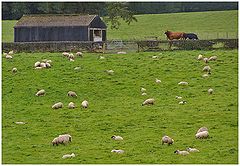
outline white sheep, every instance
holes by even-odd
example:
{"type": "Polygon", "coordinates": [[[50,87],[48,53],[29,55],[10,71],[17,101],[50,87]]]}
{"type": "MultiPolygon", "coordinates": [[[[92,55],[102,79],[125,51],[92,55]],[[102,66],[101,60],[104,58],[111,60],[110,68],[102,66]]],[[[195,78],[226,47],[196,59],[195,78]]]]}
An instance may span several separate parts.
{"type": "Polygon", "coordinates": [[[156,56],[152,56],[152,59],[158,59],[160,57],[156,56]]]}
{"type": "Polygon", "coordinates": [[[42,89],[40,90],[34,95],[39,96],[44,96],[46,92],[44,91],[46,90],[42,89]]]}
{"type": "Polygon", "coordinates": [[[178,99],[182,99],[182,97],[181,96],[177,96],[174,98],[178,99]]]}
{"type": "Polygon", "coordinates": [[[17,124],[22,124],[20,125],[25,124],[27,123],[24,122],[14,122],[17,124]]]}
{"type": "Polygon", "coordinates": [[[75,157],[75,155],[73,152],[72,154],[67,154],[62,156],[64,157],[61,158],[65,159],[67,158],[71,158],[75,157]]]}
{"type": "Polygon", "coordinates": [[[112,70],[106,70],[107,73],[111,75],[115,72],[112,70]]]}
{"type": "Polygon", "coordinates": [[[74,59],[75,57],[71,52],[68,56],[69,59],[74,59]]]}
{"type": "Polygon", "coordinates": [[[12,68],[12,72],[15,73],[17,72],[17,68],[12,68]]]}
{"type": "Polygon", "coordinates": [[[14,53],[13,49],[12,51],[11,51],[7,54],[12,55],[14,54],[14,53]]]}
{"type": "Polygon", "coordinates": [[[199,54],[197,59],[200,60],[204,59],[203,58],[203,55],[199,54]]]}
{"type": "Polygon", "coordinates": [[[217,56],[211,56],[209,59],[209,61],[216,61],[217,60],[217,56]]]}
{"type": "Polygon", "coordinates": [[[146,96],[148,94],[144,92],[143,94],[142,92],[142,96],[146,96]]]}
{"type": "Polygon", "coordinates": [[[122,51],[118,52],[116,53],[118,54],[126,54],[126,52],[122,51]]]}
{"type": "Polygon", "coordinates": [[[45,63],[46,67],[47,68],[51,68],[51,64],[47,62],[45,63]]]}
{"type": "Polygon", "coordinates": [[[177,150],[175,151],[174,152],[174,153],[185,156],[185,155],[189,155],[190,153],[187,151],[183,151],[177,150]]]}
{"type": "Polygon", "coordinates": [[[160,80],[156,78],[155,81],[157,83],[161,83],[161,80],[160,80]]]}
{"type": "Polygon", "coordinates": [[[211,94],[212,94],[214,90],[211,88],[209,90],[208,88],[208,93],[211,94]]]}
{"type": "Polygon", "coordinates": [[[121,154],[124,153],[124,150],[118,149],[120,150],[115,150],[115,149],[110,152],[115,153],[121,154]]]}
{"type": "Polygon", "coordinates": [[[124,139],[120,136],[113,135],[111,138],[114,140],[120,141],[124,139]]]}
{"type": "Polygon", "coordinates": [[[82,68],[80,67],[75,67],[74,70],[80,70],[82,68]]]}
{"type": "Polygon", "coordinates": [[[77,52],[76,55],[77,56],[83,57],[83,53],[81,52],[77,52]]]}
{"type": "Polygon", "coordinates": [[[66,57],[70,56],[69,55],[69,53],[65,52],[63,52],[62,55],[66,57]]]}
{"type": "Polygon", "coordinates": [[[74,109],[75,108],[75,104],[72,102],[71,101],[68,105],[69,110],[70,109],[74,109]]]}
{"type": "Polygon", "coordinates": [[[198,139],[203,139],[208,137],[209,135],[208,131],[203,131],[198,133],[194,136],[198,139]]]}
{"type": "Polygon", "coordinates": [[[64,144],[68,143],[72,141],[72,137],[68,134],[63,134],[65,135],[59,135],[58,137],[54,138],[52,142],[53,146],[56,145],[58,146],[58,144],[64,144]]]}
{"type": "Polygon", "coordinates": [[[182,81],[177,84],[179,85],[188,85],[188,82],[187,82],[182,81]]]}
{"type": "Polygon", "coordinates": [[[142,92],[146,92],[146,89],[142,87],[140,90],[142,92]]]}
{"type": "Polygon", "coordinates": [[[42,69],[42,67],[35,67],[35,69],[42,69]]]}
{"type": "Polygon", "coordinates": [[[202,127],[198,129],[197,133],[205,131],[208,131],[207,127],[202,127]]]}
{"type": "Polygon", "coordinates": [[[35,61],[34,67],[40,67],[41,62],[37,61],[36,63],[35,61]]]}
{"type": "Polygon", "coordinates": [[[10,55],[6,55],[6,59],[11,59],[14,58],[10,55]]]}
{"type": "Polygon", "coordinates": [[[208,75],[210,74],[206,73],[201,76],[204,78],[208,78],[210,76],[208,75]]]}
{"type": "Polygon", "coordinates": [[[46,64],[43,62],[41,62],[40,65],[40,67],[45,68],[46,68],[46,64]]]}
{"type": "Polygon", "coordinates": [[[8,53],[4,53],[3,51],[3,56],[6,56],[7,54],[8,53]]]}
{"type": "Polygon", "coordinates": [[[206,63],[208,63],[209,59],[207,58],[203,58],[203,61],[206,63]]]}
{"type": "Polygon", "coordinates": [[[46,63],[52,63],[52,60],[47,60],[46,63]]]}
{"type": "Polygon", "coordinates": [[[100,61],[101,59],[105,59],[105,57],[103,56],[99,56],[100,61]]]}
{"type": "Polygon", "coordinates": [[[75,60],[71,58],[69,60],[70,62],[74,62],[75,60]]]}
{"type": "Polygon", "coordinates": [[[211,73],[211,69],[210,66],[204,66],[203,70],[201,71],[206,72],[208,72],[210,74],[211,73]]]}
{"type": "Polygon", "coordinates": [[[61,102],[57,102],[59,103],[55,103],[52,107],[52,109],[58,109],[63,107],[63,103],[61,102]]]}
{"type": "Polygon", "coordinates": [[[73,97],[77,97],[77,96],[76,92],[72,91],[69,91],[67,94],[67,96],[73,97]]]}
{"type": "Polygon", "coordinates": [[[88,108],[89,103],[87,102],[89,101],[85,100],[81,103],[81,106],[84,108],[88,108]]]}
{"type": "Polygon", "coordinates": [[[142,106],[147,105],[153,105],[155,101],[153,98],[148,98],[150,99],[146,99],[142,104],[142,106]]]}
{"type": "Polygon", "coordinates": [[[195,153],[193,152],[199,152],[199,150],[195,148],[187,148],[186,150],[191,153],[191,152],[195,153]]]}
{"type": "Polygon", "coordinates": [[[171,145],[174,143],[174,140],[168,136],[167,137],[166,135],[162,137],[162,145],[166,143],[166,144],[171,145]]]}
{"type": "Polygon", "coordinates": [[[182,105],[186,104],[188,102],[184,101],[180,101],[179,104],[182,105]]]}

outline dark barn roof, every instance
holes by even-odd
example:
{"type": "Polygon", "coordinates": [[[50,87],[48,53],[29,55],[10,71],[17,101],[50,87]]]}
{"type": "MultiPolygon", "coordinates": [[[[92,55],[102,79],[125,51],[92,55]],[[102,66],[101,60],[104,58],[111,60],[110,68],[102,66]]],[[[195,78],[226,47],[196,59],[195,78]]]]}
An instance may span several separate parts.
{"type": "MultiPolygon", "coordinates": [[[[41,14],[43,15],[23,15],[22,18],[18,21],[14,27],[14,28],[23,27],[41,27],[39,26],[46,27],[50,26],[53,27],[74,26],[89,26],[93,20],[100,16],[94,15],[81,15],[77,14],[57,15],[47,15],[41,14]]],[[[106,29],[106,24],[105,27],[106,29]]]]}

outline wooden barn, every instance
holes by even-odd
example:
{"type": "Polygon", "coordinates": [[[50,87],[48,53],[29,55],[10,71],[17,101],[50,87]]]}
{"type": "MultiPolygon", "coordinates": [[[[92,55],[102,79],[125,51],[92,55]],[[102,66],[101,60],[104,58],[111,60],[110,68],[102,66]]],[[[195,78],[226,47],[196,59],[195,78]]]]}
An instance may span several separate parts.
{"type": "Polygon", "coordinates": [[[18,21],[14,27],[14,42],[32,42],[53,41],[106,41],[106,31],[107,27],[105,23],[101,19],[98,15],[80,15],[75,14],[73,15],[23,15],[21,19],[18,21]]]}

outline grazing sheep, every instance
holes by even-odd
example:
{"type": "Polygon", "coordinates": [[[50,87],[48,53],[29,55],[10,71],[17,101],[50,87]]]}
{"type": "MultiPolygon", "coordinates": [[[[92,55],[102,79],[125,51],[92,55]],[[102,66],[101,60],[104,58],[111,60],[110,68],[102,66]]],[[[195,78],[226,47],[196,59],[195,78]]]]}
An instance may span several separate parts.
{"type": "Polygon", "coordinates": [[[200,60],[204,59],[203,58],[203,55],[199,54],[197,59],[200,60]]]}
{"type": "Polygon", "coordinates": [[[152,59],[158,59],[160,57],[156,56],[152,56],[152,59]]]}
{"type": "Polygon", "coordinates": [[[82,52],[78,52],[77,51],[76,56],[80,56],[82,58],[83,57],[83,53],[82,52]]]}
{"type": "Polygon", "coordinates": [[[208,131],[204,131],[200,132],[195,135],[196,139],[203,139],[208,137],[209,135],[208,131]]]}
{"type": "Polygon", "coordinates": [[[183,151],[178,150],[174,151],[174,153],[185,156],[186,155],[191,154],[187,151],[183,151]]]}
{"type": "Polygon", "coordinates": [[[112,70],[106,70],[107,73],[111,75],[115,72],[112,70]]]}
{"type": "Polygon", "coordinates": [[[171,145],[174,143],[174,140],[168,136],[167,137],[166,135],[162,137],[162,145],[166,143],[166,144],[171,145]]]}
{"type": "Polygon", "coordinates": [[[13,68],[12,71],[14,73],[18,72],[17,71],[17,68],[13,68]]]}
{"type": "Polygon", "coordinates": [[[52,109],[58,109],[63,107],[63,103],[61,102],[57,102],[59,103],[55,103],[52,107],[52,109]]]}
{"type": "Polygon", "coordinates": [[[40,65],[40,67],[45,68],[46,68],[46,64],[43,62],[41,62],[40,65]]]}
{"type": "Polygon", "coordinates": [[[179,85],[188,85],[188,82],[187,82],[182,81],[177,84],[179,85]]]}
{"type": "Polygon", "coordinates": [[[24,122],[14,122],[17,124],[27,124],[24,122]]]}
{"type": "Polygon", "coordinates": [[[72,154],[67,154],[62,156],[64,157],[61,158],[65,159],[67,158],[71,158],[75,157],[75,155],[73,152],[72,154]]]}
{"type": "Polygon", "coordinates": [[[146,99],[142,104],[142,106],[147,105],[153,105],[155,101],[153,98],[148,98],[150,99],[146,99]]]}
{"type": "Polygon", "coordinates": [[[161,83],[161,80],[160,80],[156,78],[155,81],[157,83],[161,83]]]}
{"type": "Polygon", "coordinates": [[[87,100],[84,100],[81,104],[81,105],[83,108],[87,108],[89,104],[87,100]]]}
{"type": "Polygon", "coordinates": [[[208,88],[208,93],[211,94],[212,94],[214,90],[211,88],[209,90],[208,88]]]}
{"type": "Polygon", "coordinates": [[[192,152],[199,152],[199,150],[195,148],[187,148],[186,150],[191,153],[192,152]]]}
{"type": "Polygon", "coordinates": [[[47,62],[45,63],[46,67],[47,68],[51,68],[51,64],[47,62]]]}
{"type": "Polygon", "coordinates": [[[65,52],[63,52],[62,55],[66,57],[70,56],[69,55],[69,53],[65,52]]]}
{"type": "Polygon", "coordinates": [[[142,96],[144,96],[148,94],[144,92],[143,94],[142,92],[142,96]]]}
{"type": "Polygon", "coordinates": [[[74,70],[80,70],[82,68],[80,67],[75,67],[74,70]]]}
{"type": "Polygon", "coordinates": [[[67,96],[73,97],[77,97],[77,96],[76,92],[72,91],[69,91],[67,94],[67,96]]]}
{"type": "Polygon", "coordinates": [[[40,90],[34,95],[39,96],[44,96],[45,94],[45,90],[43,89],[40,90]]]}
{"type": "Polygon", "coordinates": [[[9,55],[13,55],[14,51],[13,50],[8,53],[9,55]]]}
{"type": "Polygon", "coordinates": [[[202,128],[198,129],[197,133],[205,131],[207,131],[209,130],[205,127],[200,127],[202,128]]]}
{"type": "Polygon", "coordinates": [[[115,150],[115,149],[110,152],[112,152],[120,154],[124,153],[124,150],[119,149],[121,150],[115,150]]]}
{"type": "Polygon", "coordinates": [[[34,67],[40,67],[41,62],[37,61],[36,63],[35,61],[34,67]]]}
{"type": "Polygon", "coordinates": [[[117,140],[120,141],[124,139],[120,136],[116,136],[114,134],[111,138],[114,140],[117,140]]]}
{"type": "Polygon", "coordinates": [[[126,52],[122,51],[118,52],[116,53],[118,54],[126,54],[126,52]]]}
{"type": "Polygon", "coordinates": [[[58,144],[64,144],[64,146],[67,142],[68,143],[72,141],[72,137],[68,134],[64,134],[66,135],[59,135],[58,137],[54,138],[52,142],[53,146],[56,145],[58,146],[58,144]]]}
{"type": "Polygon", "coordinates": [[[68,56],[69,59],[74,59],[75,57],[71,52],[68,56]]]}
{"type": "Polygon", "coordinates": [[[210,66],[205,66],[202,71],[204,72],[208,72],[210,74],[211,73],[211,69],[210,66]]]}
{"type": "Polygon", "coordinates": [[[6,59],[11,59],[14,58],[10,55],[6,55],[6,59]]]}
{"type": "Polygon", "coordinates": [[[209,59],[207,58],[203,58],[203,61],[206,63],[208,63],[209,59]]]}
{"type": "Polygon", "coordinates": [[[69,110],[70,109],[74,109],[75,108],[75,104],[72,102],[71,101],[68,105],[69,110]]]}
{"type": "Polygon", "coordinates": [[[217,56],[211,56],[209,59],[209,61],[216,61],[217,60],[217,56]]]}
{"type": "Polygon", "coordinates": [[[182,97],[181,96],[177,96],[174,98],[178,99],[182,99],[182,97]]]}
{"type": "Polygon", "coordinates": [[[146,89],[142,87],[140,90],[142,92],[146,92],[146,89]]]}
{"type": "Polygon", "coordinates": [[[182,105],[186,104],[188,102],[184,101],[180,101],[179,104],[182,105]]]}

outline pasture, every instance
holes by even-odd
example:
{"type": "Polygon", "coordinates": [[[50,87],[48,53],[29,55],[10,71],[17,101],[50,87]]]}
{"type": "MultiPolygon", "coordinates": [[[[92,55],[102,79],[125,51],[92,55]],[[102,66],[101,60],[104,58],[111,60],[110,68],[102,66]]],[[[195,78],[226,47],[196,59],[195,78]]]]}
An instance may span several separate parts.
{"type": "MultiPolygon", "coordinates": [[[[236,38],[238,29],[238,13],[237,9],[232,11],[221,11],[199,12],[180,13],[162,14],[157,14],[137,15],[138,22],[134,22],[129,25],[122,22],[120,28],[117,30],[113,30],[108,27],[107,34],[107,39],[110,40],[115,39],[128,40],[143,39],[148,36],[157,36],[162,40],[166,39],[164,33],[166,30],[192,32],[197,33],[200,39],[232,38],[236,38]]],[[[13,42],[14,38],[13,37],[14,30],[13,28],[16,22],[15,20],[13,21],[7,20],[2,22],[2,42],[13,42]]]]}
{"type": "Polygon", "coordinates": [[[59,53],[16,53],[11,61],[2,57],[2,164],[9,164],[122,164],[138,164],[142,163],[149,164],[238,164],[238,50],[213,50],[211,51],[170,51],[151,53],[152,52],[121,54],[103,54],[107,59],[97,59],[102,54],[86,53],[82,59],[78,57],[73,63],[69,61],[59,53]],[[209,57],[214,55],[218,55],[218,60],[209,62],[212,72],[209,78],[202,78],[202,69],[205,65],[204,62],[196,59],[199,54],[209,57]],[[52,146],[51,141],[57,136],[64,133],[69,133],[73,138],[72,142],[66,145],[52,146]],[[43,59],[49,59],[53,60],[51,69],[34,70],[34,63],[43,59]],[[195,139],[195,133],[201,126],[206,126],[209,130],[210,138],[202,140],[195,139]],[[187,156],[182,156],[172,153],[178,149],[183,150],[188,147],[195,147],[201,151],[197,153],[193,153],[187,156]],[[164,134],[171,136],[175,141],[173,145],[161,145],[161,139],[164,134]],[[157,102],[152,106],[140,106],[146,98],[154,98],[157,102]],[[50,106],[59,101],[63,102],[64,108],[54,111],[50,106]],[[46,89],[46,95],[41,97],[34,96],[38,89],[46,89]],[[181,96],[188,102],[184,105],[179,105],[175,96],[181,96]],[[111,139],[111,135],[121,135],[125,140],[117,142],[111,139]],[[79,106],[84,99],[89,100],[89,108],[84,109],[79,106]],[[77,157],[70,159],[62,159],[63,154],[75,153],[77,157]],[[78,94],[78,98],[69,98],[66,93],[71,90],[78,94]],[[66,105],[71,101],[75,102],[77,109],[69,110],[66,105]],[[122,149],[126,152],[122,154],[110,153],[112,149],[122,149]],[[147,96],[142,96],[140,90],[141,86],[147,89],[147,96]],[[177,84],[181,81],[186,81],[190,84],[184,87],[177,84]],[[210,96],[206,90],[213,87],[214,93],[210,96]],[[108,75],[104,70],[114,70],[114,75],[108,75]],[[15,121],[22,121],[28,123],[23,125],[16,125],[15,121]],[[14,74],[10,71],[17,66],[18,72],[14,74]],[[155,78],[162,80],[160,84],[155,84],[155,78]],[[76,66],[82,67],[79,71],[73,71],[76,66]],[[152,55],[158,55],[159,59],[152,59],[152,55]]]}

